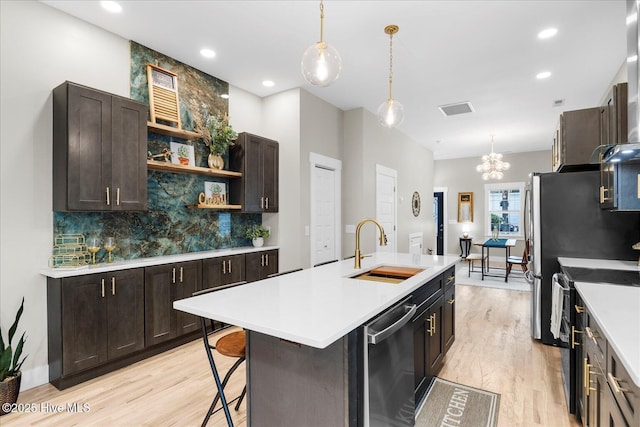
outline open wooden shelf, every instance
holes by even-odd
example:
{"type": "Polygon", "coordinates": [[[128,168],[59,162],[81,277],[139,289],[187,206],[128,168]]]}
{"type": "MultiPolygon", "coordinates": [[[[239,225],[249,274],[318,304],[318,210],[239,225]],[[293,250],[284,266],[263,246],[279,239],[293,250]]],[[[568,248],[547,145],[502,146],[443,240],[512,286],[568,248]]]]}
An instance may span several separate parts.
{"type": "Polygon", "coordinates": [[[161,161],[147,160],[148,169],[168,172],[194,174],[226,178],[237,178],[242,176],[242,173],[233,171],[212,169],[194,166],[187,166],[161,161]]]}
{"type": "Polygon", "coordinates": [[[200,133],[179,129],[166,125],[156,123],[148,121],[147,123],[148,129],[152,132],[159,134],[170,136],[182,139],[187,140],[197,139],[203,137],[200,133]]]}
{"type": "Polygon", "coordinates": [[[192,205],[186,205],[184,206],[188,208],[201,209],[208,209],[229,210],[241,210],[243,206],[239,205],[211,205],[199,204],[196,204],[192,205]]]}

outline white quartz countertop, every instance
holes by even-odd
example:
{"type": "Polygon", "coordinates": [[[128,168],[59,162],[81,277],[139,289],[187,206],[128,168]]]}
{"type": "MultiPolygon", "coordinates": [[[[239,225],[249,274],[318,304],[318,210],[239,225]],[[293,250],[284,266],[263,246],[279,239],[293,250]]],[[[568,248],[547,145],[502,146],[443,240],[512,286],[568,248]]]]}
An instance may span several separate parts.
{"type": "Polygon", "coordinates": [[[278,246],[265,246],[261,247],[242,247],[204,251],[172,255],[142,258],[131,260],[118,261],[111,263],[102,263],[75,268],[47,268],[40,271],[42,275],[53,278],[60,278],[84,275],[89,274],[137,268],[158,265],[182,262],[196,260],[220,257],[278,249],[278,246]]]}
{"type": "Polygon", "coordinates": [[[576,282],[575,287],[582,297],[584,303],[602,330],[607,340],[628,372],[636,386],[640,387],[640,327],[640,287],[625,286],[597,283],[576,282]]]}
{"type": "Polygon", "coordinates": [[[459,261],[459,256],[446,256],[416,255],[393,253],[381,253],[362,259],[362,269],[354,270],[354,260],[350,259],[235,287],[176,301],[172,304],[176,309],[238,326],[250,330],[317,348],[324,348],[411,293],[422,285],[459,261]],[[417,267],[426,270],[398,284],[355,279],[349,277],[382,265],[417,267]]]}
{"type": "Polygon", "coordinates": [[[604,259],[591,259],[579,258],[559,257],[558,261],[561,266],[568,267],[575,267],[595,269],[604,269],[623,270],[640,271],[640,267],[637,261],[616,260],[604,259]]]}

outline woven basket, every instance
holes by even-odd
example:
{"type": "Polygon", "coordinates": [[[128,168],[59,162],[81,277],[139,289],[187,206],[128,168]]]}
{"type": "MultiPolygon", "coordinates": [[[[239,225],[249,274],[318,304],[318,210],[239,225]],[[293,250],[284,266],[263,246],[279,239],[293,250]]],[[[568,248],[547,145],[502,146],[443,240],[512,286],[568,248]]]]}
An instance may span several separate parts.
{"type": "Polygon", "coordinates": [[[7,377],[4,381],[0,382],[0,416],[7,414],[3,408],[5,403],[16,403],[20,389],[21,377],[20,371],[16,376],[11,377],[7,377]]]}

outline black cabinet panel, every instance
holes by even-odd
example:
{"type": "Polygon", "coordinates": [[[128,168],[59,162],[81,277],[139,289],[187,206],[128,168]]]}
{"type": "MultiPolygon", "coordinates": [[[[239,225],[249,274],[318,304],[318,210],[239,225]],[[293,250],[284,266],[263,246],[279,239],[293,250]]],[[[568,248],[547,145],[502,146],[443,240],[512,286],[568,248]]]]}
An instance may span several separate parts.
{"type": "Polygon", "coordinates": [[[144,269],[131,269],[112,273],[108,275],[109,286],[106,290],[107,295],[108,353],[108,359],[113,359],[144,349],[144,269]]]}
{"type": "Polygon", "coordinates": [[[261,252],[249,253],[245,255],[245,262],[246,280],[249,282],[265,279],[268,275],[278,273],[278,250],[270,250],[261,252]]]}
{"type": "Polygon", "coordinates": [[[278,200],[279,170],[279,146],[277,142],[269,139],[247,133],[240,133],[234,145],[230,150],[230,170],[239,171],[243,173],[242,179],[231,180],[230,185],[229,198],[232,204],[241,204],[244,212],[277,212],[279,204],[278,200]]]}
{"type": "Polygon", "coordinates": [[[53,90],[53,211],[66,211],[147,210],[147,180],[146,153],[147,147],[146,128],[147,106],[136,101],[72,83],[66,82],[53,90]]]}

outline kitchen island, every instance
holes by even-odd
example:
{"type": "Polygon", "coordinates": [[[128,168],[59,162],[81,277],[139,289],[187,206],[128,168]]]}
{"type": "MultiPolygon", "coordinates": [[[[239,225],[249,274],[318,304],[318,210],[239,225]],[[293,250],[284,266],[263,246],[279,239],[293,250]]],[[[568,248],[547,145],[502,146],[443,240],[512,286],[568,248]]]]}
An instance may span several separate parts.
{"type": "Polygon", "coordinates": [[[363,259],[361,269],[355,269],[353,259],[326,265],[173,302],[174,308],[193,314],[235,325],[247,330],[247,412],[250,426],[271,425],[310,425],[355,426],[362,422],[362,377],[362,349],[364,341],[361,326],[377,315],[420,290],[428,283],[450,269],[460,259],[456,256],[422,256],[394,253],[379,253],[363,259]],[[399,283],[381,282],[351,278],[379,266],[402,266],[423,270],[399,283]]]}

